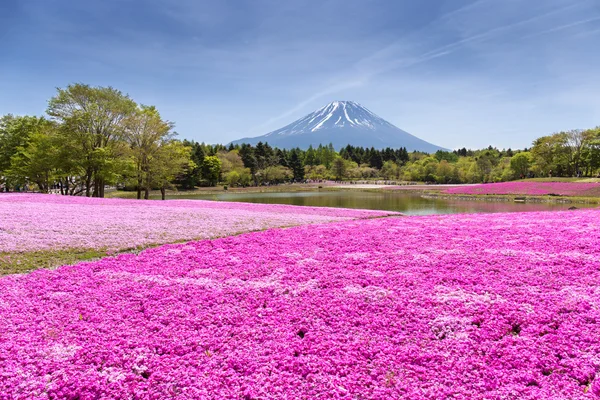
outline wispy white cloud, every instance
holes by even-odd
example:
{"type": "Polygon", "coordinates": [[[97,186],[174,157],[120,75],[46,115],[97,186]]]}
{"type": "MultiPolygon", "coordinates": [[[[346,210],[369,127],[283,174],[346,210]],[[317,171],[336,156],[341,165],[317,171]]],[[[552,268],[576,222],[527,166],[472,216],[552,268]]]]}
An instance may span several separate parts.
{"type": "Polygon", "coordinates": [[[198,1],[151,0],[141,5],[142,0],[109,0],[74,4],[68,0],[25,0],[17,2],[17,16],[8,20],[8,48],[0,68],[11,90],[0,92],[0,105],[18,110],[43,109],[54,88],[75,81],[115,86],[132,94],[138,101],[158,105],[165,117],[176,122],[181,136],[209,142],[229,141],[244,136],[266,133],[334,99],[357,100],[402,128],[449,148],[457,142],[464,146],[487,145],[486,133],[495,134],[494,144],[528,145],[532,136],[569,125],[580,127],[599,117],[598,91],[600,54],[596,53],[600,11],[597,0],[432,0],[417,2],[410,0],[374,0],[370,2],[299,0],[292,2],[273,2],[269,0],[198,1]],[[33,89],[22,94],[18,87],[33,89]]]}
{"type": "Polygon", "coordinates": [[[600,26],[598,29],[594,29],[580,32],[574,35],[574,37],[586,37],[600,34],[600,26]]]}
{"type": "Polygon", "coordinates": [[[419,36],[427,36],[429,29],[437,28],[442,22],[452,19],[460,19],[463,13],[472,11],[478,7],[484,7],[489,0],[480,0],[443,14],[416,32],[411,32],[410,37],[417,40],[408,42],[406,37],[382,48],[357,61],[346,74],[350,77],[347,82],[328,86],[296,104],[294,107],[275,117],[269,119],[263,123],[251,129],[250,133],[255,133],[295,114],[314,102],[326,96],[338,93],[346,89],[363,85],[380,75],[394,70],[411,67],[449,55],[460,50],[470,43],[478,43],[486,41],[538,21],[563,12],[574,7],[573,3],[524,19],[493,28],[479,33],[464,37],[450,43],[416,54],[416,50],[427,46],[419,36]],[[358,70],[358,74],[352,72],[358,70]]]}
{"type": "MultiPolygon", "coordinates": [[[[556,32],[565,30],[579,26],[591,23],[591,22],[600,21],[600,16],[595,16],[597,17],[589,18],[585,19],[558,26],[548,29],[532,33],[524,36],[525,38],[538,36],[556,32]]],[[[588,31],[584,33],[589,33],[588,31]]]]}

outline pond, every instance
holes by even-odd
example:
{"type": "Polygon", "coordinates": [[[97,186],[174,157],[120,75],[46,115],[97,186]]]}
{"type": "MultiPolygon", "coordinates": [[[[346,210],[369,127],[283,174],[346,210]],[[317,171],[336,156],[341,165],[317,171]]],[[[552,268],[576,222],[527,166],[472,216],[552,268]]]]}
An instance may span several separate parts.
{"type": "MultiPolygon", "coordinates": [[[[206,195],[180,195],[169,197],[180,199],[194,199],[274,204],[284,204],[306,206],[352,208],[396,211],[411,215],[445,214],[462,213],[483,213],[506,212],[566,210],[574,204],[501,202],[491,201],[475,201],[452,199],[437,199],[423,198],[419,193],[395,192],[389,191],[371,192],[352,190],[341,190],[339,191],[274,192],[256,193],[225,193],[206,195]]],[[[579,208],[594,207],[597,205],[575,204],[579,208]]]]}

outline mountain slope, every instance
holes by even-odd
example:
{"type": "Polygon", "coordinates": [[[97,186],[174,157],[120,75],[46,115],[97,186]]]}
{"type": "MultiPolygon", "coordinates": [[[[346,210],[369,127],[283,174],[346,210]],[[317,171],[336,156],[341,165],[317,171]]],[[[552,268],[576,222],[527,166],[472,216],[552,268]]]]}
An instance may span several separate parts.
{"type": "Polygon", "coordinates": [[[232,142],[234,144],[248,143],[253,145],[261,141],[280,148],[290,148],[299,147],[305,150],[310,145],[316,146],[332,143],[337,150],[349,144],[356,146],[382,148],[389,147],[393,148],[406,147],[409,152],[414,150],[432,153],[442,148],[418,138],[396,127],[378,116],[359,104],[351,101],[335,101],[314,112],[282,128],[258,137],[240,139],[232,142]]]}

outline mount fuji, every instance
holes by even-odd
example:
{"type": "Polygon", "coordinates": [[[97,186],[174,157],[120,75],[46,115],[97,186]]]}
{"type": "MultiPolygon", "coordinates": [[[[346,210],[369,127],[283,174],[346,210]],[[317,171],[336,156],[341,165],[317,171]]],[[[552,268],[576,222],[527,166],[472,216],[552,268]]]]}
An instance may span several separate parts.
{"type": "Polygon", "coordinates": [[[432,153],[443,148],[427,142],[402,130],[378,116],[361,105],[352,101],[335,101],[284,127],[261,136],[241,139],[231,142],[235,144],[247,143],[254,145],[260,142],[266,142],[271,146],[290,149],[298,147],[305,150],[310,144],[315,147],[321,144],[325,145],[332,143],[335,149],[339,149],[349,144],[354,146],[369,147],[380,149],[388,147],[395,148],[405,147],[409,151],[419,151],[432,153]]]}

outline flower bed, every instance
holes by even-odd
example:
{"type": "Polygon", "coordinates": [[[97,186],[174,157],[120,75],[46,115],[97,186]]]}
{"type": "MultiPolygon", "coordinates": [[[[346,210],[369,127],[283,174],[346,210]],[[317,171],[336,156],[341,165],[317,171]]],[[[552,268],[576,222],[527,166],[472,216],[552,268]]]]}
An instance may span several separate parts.
{"type": "Polygon", "coordinates": [[[375,219],[271,230],[215,240],[165,246],[88,263],[0,278],[0,398],[171,398],[394,398],[579,399],[596,398],[600,392],[600,237],[600,211],[580,210],[571,212],[462,215],[375,219]]]}
{"type": "Polygon", "coordinates": [[[451,188],[443,192],[449,194],[486,195],[555,195],[566,196],[595,197],[600,196],[600,183],[551,182],[533,182],[527,181],[523,182],[517,181],[507,182],[473,185],[451,188]]]}
{"type": "Polygon", "coordinates": [[[71,249],[96,249],[117,250],[134,248],[185,240],[213,238],[244,232],[276,227],[373,217],[396,214],[392,212],[274,205],[186,200],[162,201],[146,201],[31,194],[0,194],[0,252],[18,252],[71,249]]]}

